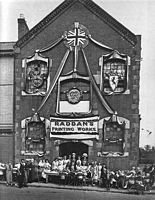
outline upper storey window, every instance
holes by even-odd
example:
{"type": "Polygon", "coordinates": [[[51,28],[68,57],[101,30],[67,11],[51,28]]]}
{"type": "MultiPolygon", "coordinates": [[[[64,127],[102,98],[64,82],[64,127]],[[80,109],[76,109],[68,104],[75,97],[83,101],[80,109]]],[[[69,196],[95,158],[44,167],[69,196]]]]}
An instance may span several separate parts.
{"type": "Polygon", "coordinates": [[[38,95],[40,94],[45,95],[46,92],[48,88],[49,80],[49,71],[48,58],[45,58],[40,55],[36,52],[34,56],[31,57],[24,60],[24,69],[25,67],[24,75],[25,81],[23,93],[26,94],[38,95]]]}
{"type": "Polygon", "coordinates": [[[101,88],[104,93],[109,95],[114,93],[119,94],[119,93],[123,93],[127,90],[128,78],[128,58],[126,55],[122,54],[120,54],[116,51],[112,52],[112,53],[101,57],[102,64],[101,65],[101,88]]]}
{"type": "Polygon", "coordinates": [[[79,76],[81,75],[75,74],[74,73],[69,75],[60,77],[59,79],[58,90],[57,110],[58,113],[86,113],[84,114],[91,112],[91,107],[92,89],[91,84],[89,78],[90,77],[79,76]]]}

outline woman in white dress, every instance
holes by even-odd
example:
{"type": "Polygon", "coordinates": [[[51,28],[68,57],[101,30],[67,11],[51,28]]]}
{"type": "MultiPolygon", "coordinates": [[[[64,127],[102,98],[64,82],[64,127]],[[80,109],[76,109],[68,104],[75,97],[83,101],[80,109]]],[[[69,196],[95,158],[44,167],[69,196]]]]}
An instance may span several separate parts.
{"type": "Polygon", "coordinates": [[[48,160],[49,159],[46,159],[44,164],[43,167],[42,176],[45,180],[47,175],[45,174],[51,171],[51,165],[48,160]]]}

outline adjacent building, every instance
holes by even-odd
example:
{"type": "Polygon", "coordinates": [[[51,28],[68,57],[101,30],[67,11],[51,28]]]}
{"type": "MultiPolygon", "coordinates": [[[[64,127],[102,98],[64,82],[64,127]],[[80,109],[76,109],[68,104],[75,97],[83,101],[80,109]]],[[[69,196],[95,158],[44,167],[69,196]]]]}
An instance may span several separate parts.
{"type": "Polygon", "coordinates": [[[3,161],[9,161],[7,160],[13,161],[13,154],[14,148],[13,144],[14,136],[13,138],[14,128],[14,113],[13,109],[14,99],[13,92],[14,94],[14,50],[13,45],[14,47],[15,42],[1,42],[0,45],[0,162],[3,161]]]}

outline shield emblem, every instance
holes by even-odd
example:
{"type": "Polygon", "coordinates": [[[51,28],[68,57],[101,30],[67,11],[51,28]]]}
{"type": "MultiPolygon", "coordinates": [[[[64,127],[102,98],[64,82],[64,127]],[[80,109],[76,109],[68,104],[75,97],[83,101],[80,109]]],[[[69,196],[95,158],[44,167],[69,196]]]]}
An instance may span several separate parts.
{"type": "Polygon", "coordinates": [[[129,60],[128,56],[124,54],[121,54],[117,51],[113,51],[113,52],[107,55],[103,55],[100,60],[101,62],[102,69],[103,69],[101,73],[102,80],[101,84],[101,88],[105,94],[112,95],[110,94],[116,93],[114,94],[124,93],[127,89],[127,78],[128,74],[127,72],[128,68],[128,64],[129,60]]]}
{"type": "Polygon", "coordinates": [[[27,94],[33,94],[37,95],[40,94],[45,95],[45,94],[47,90],[48,85],[49,67],[49,62],[48,58],[46,58],[41,55],[37,52],[31,57],[27,58],[25,63],[26,63],[24,67],[25,67],[25,85],[24,92],[27,94]]]}
{"type": "Polygon", "coordinates": [[[31,80],[33,86],[37,88],[40,88],[43,84],[45,79],[46,81],[48,74],[48,67],[46,62],[40,61],[34,61],[29,64],[26,73],[27,71],[27,79],[30,80],[31,80]]]}
{"type": "Polygon", "coordinates": [[[112,90],[112,91],[116,91],[114,90],[116,89],[118,85],[118,81],[119,79],[118,75],[110,75],[109,78],[109,83],[112,90]]]}

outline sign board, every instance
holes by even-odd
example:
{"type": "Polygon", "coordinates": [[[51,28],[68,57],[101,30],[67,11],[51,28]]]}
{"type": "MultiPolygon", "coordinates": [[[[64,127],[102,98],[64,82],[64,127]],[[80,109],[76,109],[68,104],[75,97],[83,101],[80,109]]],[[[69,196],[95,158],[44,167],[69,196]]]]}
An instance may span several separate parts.
{"type": "Polygon", "coordinates": [[[97,138],[98,132],[99,117],[97,116],[93,116],[95,117],[81,118],[66,118],[52,117],[50,118],[51,124],[51,137],[63,138],[70,139],[84,139],[97,138]]]}

